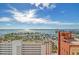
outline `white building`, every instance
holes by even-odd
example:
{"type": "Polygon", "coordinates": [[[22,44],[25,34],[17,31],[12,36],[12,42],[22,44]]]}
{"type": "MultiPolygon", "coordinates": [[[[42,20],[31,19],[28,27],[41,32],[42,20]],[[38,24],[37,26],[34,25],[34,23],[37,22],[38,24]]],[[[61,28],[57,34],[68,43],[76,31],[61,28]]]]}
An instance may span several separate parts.
{"type": "Polygon", "coordinates": [[[52,48],[53,42],[51,43],[52,42],[40,43],[34,43],[36,42],[29,43],[19,40],[13,40],[15,41],[7,42],[1,42],[0,45],[0,55],[44,55],[48,54],[48,55],[52,53],[52,48]]]}
{"type": "Polygon", "coordinates": [[[0,55],[11,55],[12,53],[12,42],[4,42],[0,43],[0,55]]]}

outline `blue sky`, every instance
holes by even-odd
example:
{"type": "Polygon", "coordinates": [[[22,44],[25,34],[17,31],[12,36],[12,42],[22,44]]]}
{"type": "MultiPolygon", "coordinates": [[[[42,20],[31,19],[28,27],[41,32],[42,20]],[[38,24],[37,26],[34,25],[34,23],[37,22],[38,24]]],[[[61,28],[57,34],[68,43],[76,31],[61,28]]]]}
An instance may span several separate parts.
{"type": "Polygon", "coordinates": [[[4,3],[6,4],[1,3],[0,6],[0,29],[79,29],[79,4],[75,3],[77,4],[73,3],[59,3],[61,4],[57,3],[59,4],[49,3],[18,3],[10,4],[6,3],[8,4],[4,3]]]}

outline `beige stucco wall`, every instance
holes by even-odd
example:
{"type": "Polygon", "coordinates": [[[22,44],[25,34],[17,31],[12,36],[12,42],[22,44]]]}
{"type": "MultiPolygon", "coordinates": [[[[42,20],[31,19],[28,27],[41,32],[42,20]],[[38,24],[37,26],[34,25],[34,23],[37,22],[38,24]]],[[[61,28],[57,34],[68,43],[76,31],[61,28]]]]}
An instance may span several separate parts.
{"type": "Polygon", "coordinates": [[[74,55],[78,55],[76,54],[79,53],[79,46],[74,46],[76,47],[72,46],[71,48],[70,46],[70,55],[73,55],[74,52],[74,55]]]}

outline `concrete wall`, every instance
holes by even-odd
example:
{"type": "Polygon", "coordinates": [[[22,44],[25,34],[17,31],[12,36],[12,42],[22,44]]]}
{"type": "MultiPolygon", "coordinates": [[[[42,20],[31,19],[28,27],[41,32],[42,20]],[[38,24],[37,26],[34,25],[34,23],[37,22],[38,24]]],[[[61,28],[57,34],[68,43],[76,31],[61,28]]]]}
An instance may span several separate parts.
{"type": "Polygon", "coordinates": [[[69,41],[72,37],[71,38],[71,33],[69,32],[59,32],[58,35],[59,33],[58,40],[58,54],[61,55],[69,55],[70,53],[70,46],[69,48],[70,44],[69,46],[69,41]]]}
{"type": "Polygon", "coordinates": [[[70,48],[70,55],[79,55],[79,45],[71,45],[70,48]]]}

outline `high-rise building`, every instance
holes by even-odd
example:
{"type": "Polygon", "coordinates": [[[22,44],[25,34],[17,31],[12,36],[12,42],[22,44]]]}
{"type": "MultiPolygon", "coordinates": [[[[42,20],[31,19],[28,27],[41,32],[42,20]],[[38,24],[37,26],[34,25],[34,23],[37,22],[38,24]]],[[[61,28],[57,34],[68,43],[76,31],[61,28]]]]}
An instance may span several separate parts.
{"type": "Polygon", "coordinates": [[[75,55],[79,54],[79,38],[76,38],[74,34],[70,32],[59,32],[58,35],[58,54],[61,55],[75,55]]]}

